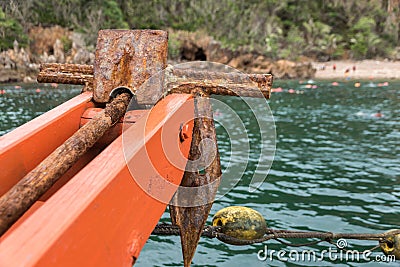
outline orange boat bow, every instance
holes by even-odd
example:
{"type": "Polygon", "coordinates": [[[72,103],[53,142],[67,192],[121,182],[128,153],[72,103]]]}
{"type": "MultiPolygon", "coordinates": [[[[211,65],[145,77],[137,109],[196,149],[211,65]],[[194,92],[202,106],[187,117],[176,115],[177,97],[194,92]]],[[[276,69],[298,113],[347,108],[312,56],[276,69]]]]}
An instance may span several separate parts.
{"type": "MultiPolygon", "coordinates": [[[[190,146],[192,129],[193,105],[190,95],[169,95],[157,104],[149,113],[138,120],[133,127],[129,128],[69,181],[41,205],[33,206],[0,240],[0,266],[131,266],[154,228],[180,183],[190,146]],[[183,140],[178,138],[183,124],[188,137],[183,140]],[[167,179],[170,184],[162,185],[167,179]],[[164,154],[167,149],[168,155],[164,154]]],[[[44,139],[38,137],[35,141],[38,147],[44,139]]],[[[53,132],[64,132],[62,125],[53,132]]],[[[60,143],[72,133],[68,132],[60,143]]],[[[78,107],[87,102],[82,100],[78,107]]],[[[80,124],[80,116],[75,121],[80,124]]],[[[6,138],[12,138],[12,133],[6,138]]]]}
{"type": "Polygon", "coordinates": [[[90,101],[93,93],[87,92],[81,94],[46,113],[32,120],[0,138],[0,161],[3,167],[0,173],[0,196],[6,192],[31,170],[35,167],[55,149],[79,129],[80,118],[85,109],[94,106],[90,101]]]}

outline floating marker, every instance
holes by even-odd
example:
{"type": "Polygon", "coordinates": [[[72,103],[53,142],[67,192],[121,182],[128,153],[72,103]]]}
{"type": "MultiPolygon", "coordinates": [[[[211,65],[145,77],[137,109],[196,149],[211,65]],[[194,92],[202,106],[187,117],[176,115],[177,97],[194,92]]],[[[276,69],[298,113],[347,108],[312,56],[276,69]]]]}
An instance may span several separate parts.
{"type": "MultiPolygon", "coordinates": [[[[392,236],[390,236],[386,239],[390,242],[380,242],[380,247],[384,254],[387,255],[394,255],[396,259],[396,260],[400,260],[400,234],[396,234],[392,236]]],[[[395,231],[398,231],[398,229],[395,229],[385,232],[388,233],[395,231]]]]}
{"type": "Polygon", "coordinates": [[[239,206],[233,206],[224,208],[217,212],[214,216],[212,222],[213,226],[221,226],[221,232],[225,234],[239,239],[250,240],[257,239],[263,237],[267,229],[267,225],[265,220],[261,214],[257,211],[253,209],[245,207],[239,206]]]}

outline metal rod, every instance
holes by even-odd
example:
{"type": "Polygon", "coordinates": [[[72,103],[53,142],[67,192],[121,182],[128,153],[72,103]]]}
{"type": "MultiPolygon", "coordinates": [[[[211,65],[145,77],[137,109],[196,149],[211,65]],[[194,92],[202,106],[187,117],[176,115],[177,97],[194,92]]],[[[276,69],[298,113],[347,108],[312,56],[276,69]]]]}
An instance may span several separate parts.
{"type": "Polygon", "coordinates": [[[94,73],[94,69],[93,65],[75,64],[69,64],[49,63],[42,63],[40,66],[40,71],[51,72],[60,72],[71,73],[84,74],[93,75],[94,73]]]}
{"type": "Polygon", "coordinates": [[[271,74],[246,74],[238,72],[231,72],[227,73],[223,72],[201,71],[189,69],[178,69],[172,68],[172,71],[167,72],[166,78],[167,90],[169,90],[173,93],[186,93],[197,87],[202,87],[206,94],[229,95],[233,96],[260,97],[269,98],[273,79],[271,74]]]}
{"type": "Polygon", "coordinates": [[[65,84],[84,85],[89,85],[93,83],[93,76],[88,74],[74,74],[70,73],[52,72],[39,72],[38,76],[37,77],[37,81],[40,83],[56,83],[65,84]]]}
{"type": "MultiPolygon", "coordinates": [[[[202,88],[204,94],[212,95],[210,94],[248,97],[263,97],[269,100],[273,79],[271,74],[245,74],[237,72],[229,73],[204,71],[185,69],[177,69],[170,66],[165,73],[164,90],[166,94],[173,93],[187,93],[194,94],[197,89],[202,88]]],[[[93,66],[89,65],[60,64],[54,63],[52,64],[42,64],[40,73],[37,78],[38,82],[55,83],[62,83],[84,85],[93,83],[93,66]]],[[[142,93],[151,95],[154,92],[144,92],[142,93]]],[[[143,96],[144,99],[152,99],[148,97],[143,96]]]]}

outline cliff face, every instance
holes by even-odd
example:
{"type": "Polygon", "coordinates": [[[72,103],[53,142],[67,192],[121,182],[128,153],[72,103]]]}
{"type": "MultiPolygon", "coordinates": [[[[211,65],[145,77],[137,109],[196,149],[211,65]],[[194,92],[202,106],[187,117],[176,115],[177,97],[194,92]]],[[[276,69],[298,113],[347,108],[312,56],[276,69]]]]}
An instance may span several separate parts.
{"type": "MultiPolygon", "coordinates": [[[[14,48],[0,53],[0,82],[34,82],[39,69],[40,63],[55,63],[94,64],[94,53],[89,50],[86,46],[82,35],[57,26],[48,28],[38,27],[33,27],[29,32],[30,43],[28,48],[20,48],[18,43],[14,41],[14,48]]],[[[248,73],[272,73],[275,78],[313,78],[316,70],[312,67],[311,63],[298,63],[286,60],[272,61],[259,53],[243,51],[239,50],[235,51],[222,47],[220,43],[205,35],[199,36],[199,33],[177,32],[171,34],[174,47],[176,53],[173,57],[174,62],[202,60],[211,61],[226,64],[241,71],[248,73]]]]}
{"type": "Polygon", "coordinates": [[[269,73],[273,74],[275,78],[289,79],[296,78],[313,78],[317,70],[312,66],[311,62],[302,62],[302,63],[285,60],[271,61],[262,54],[255,52],[250,52],[243,50],[234,51],[227,48],[223,48],[220,43],[207,36],[202,36],[196,33],[178,32],[174,34],[180,44],[177,60],[187,60],[191,61],[196,60],[206,60],[226,64],[241,71],[248,73],[269,73]]]}
{"type": "Polygon", "coordinates": [[[32,59],[30,51],[23,48],[20,48],[18,42],[14,41],[14,48],[0,53],[0,82],[15,82],[23,80],[25,77],[29,77],[29,75],[34,75],[38,69],[38,65],[32,63],[32,59]]]}
{"type": "Polygon", "coordinates": [[[40,63],[55,63],[94,64],[94,53],[89,52],[84,43],[81,35],[58,26],[48,28],[38,27],[34,27],[30,29],[29,34],[30,43],[28,48],[20,48],[18,42],[14,41],[14,48],[0,53],[0,82],[4,83],[11,82],[34,82],[39,69],[40,63]],[[70,47],[65,47],[67,45],[70,47]]]}

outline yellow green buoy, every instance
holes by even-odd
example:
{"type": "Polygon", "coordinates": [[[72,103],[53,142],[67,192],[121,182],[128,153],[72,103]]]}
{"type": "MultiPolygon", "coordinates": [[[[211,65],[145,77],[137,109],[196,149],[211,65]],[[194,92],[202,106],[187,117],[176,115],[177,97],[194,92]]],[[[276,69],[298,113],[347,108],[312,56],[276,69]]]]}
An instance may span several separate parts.
{"type": "Polygon", "coordinates": [[[240,239],[251,240],[263,237],[266,231],[267,227],[266,221],[260,213],[253,209],[245,207],[239,206],[232,206],[219,210],[214,216],[212,222],[213,226],[221,226],[221,232],[227,235],[240,239]]]}
{"type": "MultiPolygon", "coordinates": [[[[383,251],[385,255],[394,255],[396,259],[396,260],[400,260],[400,233],[399,235],[398,233],[388,237],[387,240],[390,242],[381,242],[380,245],[381,250],[383,251]]],[[[398,229],[393,229],[395,230],[390,230],[387,232],[385,233],[397,232],[400,230],[398,229]]]]}

